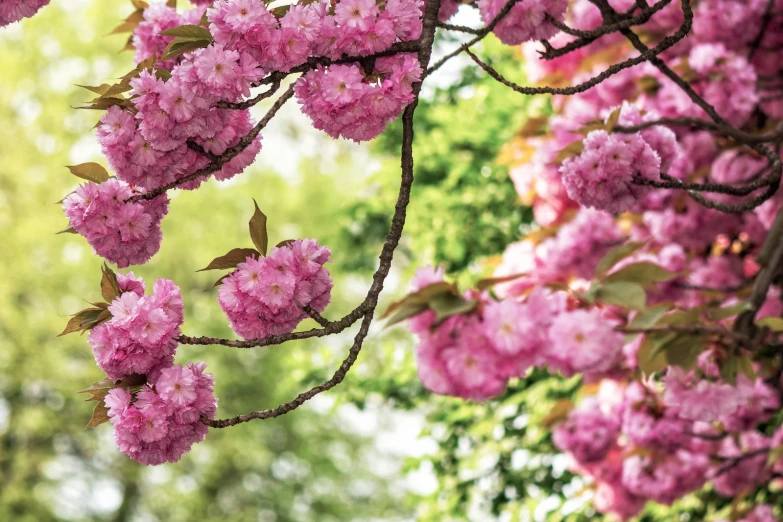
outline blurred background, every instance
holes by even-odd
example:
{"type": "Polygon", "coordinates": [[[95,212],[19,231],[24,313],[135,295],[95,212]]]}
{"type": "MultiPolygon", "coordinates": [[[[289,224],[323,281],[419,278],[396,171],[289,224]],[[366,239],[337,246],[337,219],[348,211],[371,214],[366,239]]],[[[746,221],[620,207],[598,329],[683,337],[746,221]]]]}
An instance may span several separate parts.
{"type": "MultiPolygon", "coordinates": [[[[81,236],[55,233],[68,225],[57,202],[78,185],[64,166],[103,159],[92,130],[101,113],[74,109],[90,95],[74,84],[98,85],[131,69],[132,55],[122,51],[126,35],[106,35],[133,9],[123,1],[55,0],[35,17],[0,30],[0,392],[0,521],[177,521],[229,519],[236,521],[332,521],[467,520],[518,519],[522,500],[536,493],[510,494],[507,485],[478,488],[488,470],[503,464],[522,486],[524,478],[510,454],[520,447],[525,425],[502,427],[518,418],[524,395],[511,391],[504,411],[431,396],[420,387],[412,360],[413,340],[403,327],[385,329],[375,323],[357,365],[342,385],[284,417],[214,431],[178,463],[145,469],[116,451],[109,424],[84,431],[92,406],[75,393],[102,378],[84,336],[56,337],[71,315],[99,296],[100,261],[81,236]]],[[[149,264],[132,270],[150,281],[163,276],[180,284],[186,304],[185,334],[232,337],[211,285],[220,274],[196,271],[233,247],[250,246],[247,229],[253,197],[269,218],[270,241],[312,236],[333,250],[334,300],[324,315],[337,318],[363,298],[387,230],[399,180],[399,121],[374,143],[357,146],[316,132],[291,102],[263,133],[263,148],[255,165],[228,183],[206,182],[199,191],[173,193],[162,249],[149,264]]],[[[495,159],[532,111],[531,100],[503,90],[457,61],[428,86],[417,114],[415,191],[406,231],[380,308],[406,290],[411,271],[426,263],[439,263],[464,280],[479,277],[530,217],[519,204],[505,167],[495,159]]],[[[177,362],[203,360],[215,376],[220,418],[274,406],[331,375],[346,353],[352,334],[253,350],[181,346],[177,362]]],[[[519,57],[511,50],[487,43],[494,60],[506,60],[509,77],[520,79],[519,57]]]]}

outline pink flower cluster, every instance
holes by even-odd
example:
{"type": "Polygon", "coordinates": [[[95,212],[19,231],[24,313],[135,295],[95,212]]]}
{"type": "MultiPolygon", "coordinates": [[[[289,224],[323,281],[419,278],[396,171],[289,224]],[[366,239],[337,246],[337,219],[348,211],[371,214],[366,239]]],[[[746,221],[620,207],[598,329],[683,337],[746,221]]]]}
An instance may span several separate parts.
{"type": "Polygon", "coordinates": [[[591,209],[581,208],[571,220],[561,226],[556,235],[535,244],[529,241],[523,241],[509,245],[494,275],[498,277],[525,274],[524,276],[496,286],[495,291],[501,296],[520,296],[533,286],[553,282],[569,282],[572,278],[589,279],[593,276],[596,266],[602,257],[622,240],[623,235],[609,214],[591,209]]]}
{"type": "Polygon", "coordinates": [[[114,439],[121,451],[134,460],[145,465],[157,465],[166,462],[176,462],[191,449],[192,445],[203,440],[209,428],[200,419],[213,419],[216,413],[217,401],[213,394],[214,377],[204,372],[206,364],[202,362],[161,368],[149,375],[147,384],[139,391],[133,393],[123,388],[115,388],[106,395],[105,402],[110,419],[114,426],[114,439]]]}
{"type": "Polygon", "coordinates": [[[736,385],[732,386],[719,380],[708,380],[701,376],[697,376],[695,371],[687,372],[679,367],[673,366],[668,368],[667,374],[663,379],[666,390],[663,396],[664,403],[668,406],[678,408],[680,417],[686,419],[694,421],[713,422],[733,413],[742,406],[747,404],[753,392],[753,386],[744,375],[738,376],[736,385]]]}
{"type": "MultiPolygon", "coordinates": [[[[169,44],[174,40],[174,36],[168,36],[161,34],[166,30],[185,25],[198,25],[205,11],[204,8],[191,9],[178,14],[176,9],[168,6],[163,3],[152,3],[143,11],[143,19],[133,32],[132,43],[135,49],[135,62],[139,63],[153,56],[160,58],[169,44]]],[[[166,62],[169,70],[174,63],[170,60],[166,62]]],[[[190,2],[195,4],[198,2],[190,2]]]]}
{"type": "Polygon", "coordinates": [[[122,294],[113,300],[108,309],[112,316],[111,320],[100,324],[90,331],[88,339],[98,365],[111,379],[118,380],[133,374],[145,375],[154,368],[166,363],[170,365],[177,347],[176,338],[179,334],[179,328],[183,321],[183,302],[180,290],[174,283],[166,279],[159,279],[154,283],[152,295],[144,295],[144,281],[131,273],[126,276],[121,275],[117,276],[122,294]]]}
{"type": "MultiPolygon", "coordinates": [[[[769,470],[766,466],[767,453],[740,459],[729,466],[731,459],[756,451],[774,447],[775,441],[756,432],[742,429],[721,436],[710,423],[693,421],[686,418],[688,408],[712,408],[701,398],[692,400],[684,407],[668,405],[655,388],[635,382],[624,384],[611,380],[602,380],[596,395],[587,397],[554,428],[553,439],[556,446],[571,457],[573,470],[594,480],[596,484],[596,508],[602,512],[612,512],[625,519],[635,516],[649,499],[668,506],[683,495],[700,488],[711,478],[716,490],[722,495],[730,498],[769,479],[769,470]]],[[[775,403],[766,413],[756,416],[753,424],[767,420],[778,407],[775,403]]],[[[759,378],[757,385],[775,392],[759,378]]],[[[783,429],[775,436],[783,441],[783,429]]],[[[730,418],[725,415],[720,417],[720,422],[730,418]]]]}
{"type": "MultiPolygon", "coordinates": [[[[760,100],[756,90],[757,74],[753,67],[744,56],[727,49],[723,43],[705,43],[694,46],[688,55],[679,62],[681,67],[685,68],[691,76],[690,83],[699,95],[715,108],[720,115],[732,125],[743,126],[760,100]]],[[[663,117],[681,117],[688,116],[701,118],[705,117],[704,113],[679,86],[661,75],[655,74],[662,86],[649,103],[663,117]]]]}
{"type": "Polygon", "coordinates": [[[619,423],[611,415],[607,415],[588,401],[580,407],[570,412],[566,421],[558,425],[553,432],[553,441],[556,447],[573,455],[576,460],[585,464],[595,463],[604,460],[616,442],[620,428],[619,423]]]}
{"type": "Polygon", "coordinates": [[[0,0],[0,27],[1,27],[25,18],[31,17],[37,13],[39,9],[49,4],[49,0],[0,0]]]}
{"type": "Polygon", "coordinates": [[[278,18],[268,11],[264,3],[251,0],[220,0],[207,12],[211,31],[217,43],[237,51],[250,53],[265,71],[286,71],[305,62],[310,55],[337,59],[343,56],[365,56],[386,50],[395,42],[419,38],[422,26],[420,17],[423,4],[420,0],[388,0],[379,6],[374,0],[343,0],[332,3],[322,0],[306,5],[293,4],[282,17],[278,18]]]}
{"type": "MultiPolygon", "coordinates": [[[[210,153],[219,155],[236,145],[253,127],[248,110],[217,109],[213,106],[220,100],[234,101],[249,93],[250,83],[260,77],[257,65],[249,55],[226,50],[216,45],[189,53],[190,60],[174,66],[169,79],[165,82],[151,72],[143,71],[130,82],[136,114],[113,106],[104,115],[98,128],[98,139],[109,162],[119,178],[149,190],[157,188],[185,177],[206,166],[209,162],[206,157],[188,147],[188,141],[193,141],[210,153]]],[[[261,147],[260,138],[256,138],[213,175],[219,180],[227,179],[240,172],[253,161],[261,147]]],[[[207,177],[202,176],[179,186],[186,189],[197,188],[207,177]]]]}
{"type": "MultiPolygon", "coordinates": [[[[584,206],[615,213],[629,210],[650,191],[649,187],[634,183],[639,179],[656,180],[671,167],[679,151],[674,133],[666,128],[657,126],[633,134],[611,133],[604,130],[591,131],[584,140],[584,149],[579,155],[565,160],[560,170],[569,197],[584,206]]],[[[625,126],[636,125],[645,121],[657,119],[657,115],[650,113],[642,116],[636,107],[624,103],[620,110],[619,124],[625,126]]]]}
{"type": "Polygon", "coordinates": [[[296,82],[295,93],[304,113],[310,117],[315,128],[323,130],[334,138],[343,137],[357,141],[366,141],[379,135],[390,121],[394,120],[413,99],[412,83],[420,80],[422,71],[416,55],[406,53],[377,59],[372,74],[366,74],[359,65],[333,65],[308,72],[296,82]]]}
{"type": "Polygon", "coordinates": [[[80,234],[86,238],[97,254],[123,268],[133,264],[142,264],[151,258],[160,248],[162,236],[160,228],[161,219],[168,211],[168,199],[165,194],[149,200],[142,200],[138,202],[125,202],[130,198],[144,193],[144,191],[133,190],[126,182],[116,179],[110,179],[99,184],[91,182],[82,185],[63,201],[63,207],[72,227],[80,234]]]}
{"type": "MultiPolygon", "coordinates": [[[[565,12],[568,6],[568,0],[525,0],[516,3],[507,14],[494,28],[493,33],[506,45],[517,45],[527,41],[549,39],[559,31],[547,18],[547,15],[561,22],[563,21],[565,12]]],[[[508,2],[508,0],[479,0],[478,5],[483,22],[488,25],[495,19],[502,9],[508,2]]]]}
{"type": "Polygon", "coordinates": [[[331,300],[332,279],[323,264],[331,261],[329,249],[318,245],[315,239],[303,239],[273,248],[267,257],[255,258],[250,256],[223,280],[219,293],[219,304],[230,320],[231,329],[246,339],[278,335],[293,331],[300,322],[309,316],[303,309],[308,306],[317,312],[322,312],[331,300]]]}
{"type": "MultiPolygon", "coordinates": [[[[581,372],[596,377],[606,374],[619,364],[622,354],[623,336],[615,331],[613,325],[596,310],[568,310],[565,294],[536,290],[523,302],[510,299],[495,302],[484,295],[468,292],[465,297],[481,300],[476,313],[451,316],[441,324],[435,324],[435,312],[429,311],[419,314],[410,321],[411,330],[420,338],[416,350],[419,377],[426,388],[438,394],[451,395],[481,401],[499,395],[510,377],[523,377],[532,366],[546,367],[568,376],[581,372]]],[[[442,272],[423,268],[414,279],[414,289],[420,289],[442,279],[442,272]]]]}

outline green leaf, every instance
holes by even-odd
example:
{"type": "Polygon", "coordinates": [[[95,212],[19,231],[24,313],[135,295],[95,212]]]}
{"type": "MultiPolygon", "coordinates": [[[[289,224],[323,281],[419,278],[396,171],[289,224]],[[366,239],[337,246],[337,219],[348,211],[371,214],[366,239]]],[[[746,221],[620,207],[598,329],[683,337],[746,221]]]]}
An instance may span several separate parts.
{"type": "Polygon", "coordinates": [[[194,40],[205,40],[212,41],[212,35],[206,28],[195,25],[185,25],[172,28],[162,31],[161,35],[183,38],[188,38],[194,40]]]}
{"type": "Polygon", "coordinates": [[[435,325],[437,325],[454,315],[469,313],[475,309],[479,304],[477,300],[468,300],[459,295],[448,293],[444,293],[435,296],[428,301],[429,308],[436,312],[436,316],[435,325]]]}
{"type": "Polygon", "coordinates": [[[102,95],[112,87],[108,84],[103,84],[99,86],[91,86],[76,84],[76,86],[86,89],[96,94],[102,95]]]}
{"type": "Polygon", "coordinates": [[[289,5],[280,6],[275,8],[271,10],[271,13],[277,18],[282,18],[290,9],[291,8],[291,4],[287,4],[289,5]]]}
{"type": "Polygon", "coordinates": [[[229,273],[219,278],[212,286],[212,288],[214,288],[223,284],[224,280],[230,276],[231,274],[229,273]]]}
{"type": "Polygon", "coordinates": [[[768,328],[774,332],[778,332],[783,331],[783,318],[775,317],[767,317],[756,321],[757,326],[768,328]]]}
{"type": "Polygon", "coordinates": [[[542,116],[543,117],[532,117],[527,119],[521,129],[518,131],[517,136],[528,138],[543,135],[548,124],[550,118],[542,116]]]}
{"type": "Polygon", "coordinates": [[[73,234],[78,234],[78,233],[72,226],[68,226],[68,227],[62,230],[57,232],[56,234],[62,234],[66,233],[73,234]]]}
{"type": "Polygon", "coordinates": [[[656,324],[666,313],[670,309],[670,305],[658,305],[644,309],[635,316],[628,325],[629,328],[638,329],[649,328],[656,324]]]}
{"type": "Polygon", "coordinates": [[[622,281],[618,281],[596,286],[590,291],[596,300],[604,303],[631,309],[640,310],[644,309],[646,302],[646,294],[644,289],[640,284],[622,281]]]}
{"type": "Polygon", "coordinates": [[[725,359],[720,363],[719,367],[719,371],[720,375],[724,382],[734,385],[736,384],[736,380],[738,369],[738,363],[737,358],[732,356],[725,359]]]}
{"type": "Polygon", "coordinates": [[[584,144],[582,140],[580,140],[572,143],[560,151],[555,158],[554,163],[561,163],[567,159],[581,154],[584,149],[584,144]]]}
{"type": "Polygon", "coordinates": [[[621,107],[618,107],[611,113],[606,122],[606,128],[607,132],[612,132],[614,128],[618,124],[621,110],[621,107]]]}
{"type": "Polygon", "coordinates": [[[610,269],[623,259],[631,255],[645,245],[645,242],[629,242],[614,248],[605,254],[596,267],[595,273],[596,275],[604,273],[610,269]]]}
{"type": "Polygon", "coordinates": [[[659,350],[660,346],[664,344],[675,335],[672,333],[647,333],[637,353],[637,360],[639,368],[645,375],[651,375],[656,372],[661,370],[668,366],[668,362],[664,353],[659,350]]]}
{"type": "Polygon", "coordinates": [[[752,308],[751,304],[743,301],[735,304],[720,308],[712,309],[707,311],[707,316],[714,320],[721,320],[736,316],[752,308]]]}
{"type": "Polygon", "coordinates": [[[430,300],[434,297],[441,294],[448,293],[458,295],[458,288],[452,283],[442,281],[428,285],[415,292],[409,294],[403,298],[390,304],[385,311],[379,318],[382,319],[389,317],[394,312],[401,307],[411,305],[425,305],[426,309],[430,300]]]}
{"type": "Polygon", "coordinates": [[[255,249],[245,248],[234,248],[226,254],[212,260],[206,268],[198,270],[198,272],[210,270],[223,269],[233,269],[240,263],[245,262],[248,257],[258,258],[260,254],[255,249]]]}
{"type": "Polygon", "coordinates": [[[496,277],[486,278],[477,281],[476,286],[477,290],[484,290],[490,287],[498,284],[507,282],[515,280],[523,277],[529,274],[526,273],[518,273],[509,275],[496,277]]]}
{"type": "Polygon", "coordinates": [[[753,366],[753,362],[747,354],[743,354],[737,357],[737,363],[738,371],[743,374],[752,382],[754,382],[757,376],[753,366]]]}
{"type": "Polygon", "coordinates": [[[771,449],[768,455],[767,462],[767,466],[770,467],[776,463],[783,455],[783,445],[780,445],[771,449]]]}
{"type": "Polygon", "coordinates": [[[194,50],[197,49],[207,47],[212,43],[208,40],[202,40],[204,39],[197,40],[181,39],[177,38],[171,42],[167,48],[164,51],[161,57],[161,61],[165,61],[194,50]]]}
{"type": "Polygon", "coordinates": [[[622,281],[637,283],[643,286],[672,279],[680,275],[650,262],[638,262],[626,266],[617,271],[606,276],[603,280],[606,283],[622,281]]]}
{"type": "Polygon", "coordinates": [[[87,429],[94,428],[110,420],[108,413],[108,409],[103,401],[101,401],[96,404],[94,408],[93,413],[88,424],[84,427],[87,429]]]}
{"type": "Polygon", "coordinates": [[[93,428],[109,420],[108,413],[108,409],[105,404],[105,398],[112,389],[119,388],[123,388],[133,392],[138,391],[146,382],[146,376],[137,374],[133,374],[119,381],[114,381],[108,377],[95,383],[89,387],[76,393],[87,393],[91,395],[86,401],[97,401],[92,416],[85,429],[93,428]]]}
{"type": "Polygon", "coordinates": [[[65,328],[58,336],[58,337],[66,335],[70,333],[81,331],[85,331],[93,328],[99,324],[111,318],[110,312],[105,309],[96,307],[86,309],[79,312],[70,319],[65,328]]]}
{"type": "Polygon", "coordinates": [[[249,222],[249,226],[250,236],[253,243],[262,256],[267,256],[268,239],[267,228],[267,218],[260,210],[255,200],[254,200],[255,211],[249,222]]]}
{"type": "Polygon", "coordinates": [[[115,299],[121,295],[121,292],[117,278],[115,273],[104,263],[102,270],[102,276],[100,285],[101,289],[101,293],[106,302],[110,303],[115,299]]]}
{"type": "Polygon", "coordinates": [[[89,162],[78,165],[67,166],[71,173],[79,178],[98,183],[108,180],[110,176],[104,167],[97,163],[93,162],[89,162]]]}
{"type": "Polygon", "coordinates": [[[688,334],[678,334],[663,344],[659,350],[666,353],[666,359],[670,364],[679,366],[686,370],[690,370],[695,367],[698,357],[707,347],[707,339],[703,336],[688,334]]]}
{"type": "Polygon", "coordinates": [[[417,315],[429,309],[428,305],[424,304],[414,304],[404,304],[396,308],[387,321],[385,327],[389,327],[399,323],[417,315]]]}

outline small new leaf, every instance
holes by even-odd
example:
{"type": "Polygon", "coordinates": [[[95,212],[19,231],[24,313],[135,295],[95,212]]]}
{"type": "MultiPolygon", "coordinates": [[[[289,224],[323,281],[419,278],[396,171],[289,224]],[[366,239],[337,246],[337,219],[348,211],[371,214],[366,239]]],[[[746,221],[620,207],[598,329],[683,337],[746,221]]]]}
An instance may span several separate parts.
{"type": "Polygon", "coordinates": [[[783,331],[783,318],[775,317],[768,317],[760,319],[755,323],[761,327],[765,327],[775,332],[779,332],[783,331]]]}
{"type": "Polygon", "coordinates": [[[160,61],[166,61],[191,51],[209,46],[211,42],[208,40],[200,39],[196,40],[175,38],[164,51],[160,61]]]}
{"type": "Polygon", "coordinates": [[[198,272],[210,270],[225,269],[233,269],[240,263],[245,262],[248,257],[259,258],[259,252],[254,249],[246,248],[234,248],[226,254],[212,260],[208,266],[198,271],[198,272]]]}
{"type": "Polygon", "coordinates": [[[111,313],[105,309],[96,307],[86,309],[79,312],[70,319],[65,328],[58,336],[59,337],[75,332],[90,330],[99,324],[111,318],[111,313]]]}
{"type": "Polygon", "coordinates": [[[97,163],[93,162],[89,162],[78,165],[67,166],[71,173],[79,178],[98,183],[108,180],[110,176],[104,167],[97,163]]]}
{"type": "Polygon", "coordinates": [[[112,389],[119,388],[123,388],[133,392],[138,391],[146,382],[146,376],[137,374],[133,374],[119,381],[114,381],[107,377],[102,380],[95,383],[89,387],[76,393],[87,393],[91,396],[85,400],[89,402],[93,401],[97,402],[90,420],[84,429],[93,428],[109,420],[108,413],[108,409],[105,405],[105,398],[112,389]]]}
{"type": "Polygon", "coordinates": [[[629,242],[612,249],[601,259],[596,267],[595,274],[602,274],[610,269],[623,259],[629,256],[641,248],[646,243],[642,242],[629,242]]]}
{"type": "Polygon", "coordinates": [[[104,263],[102,270],[102,276],[100,285],[102,297],[104,298],[107,303],[111,303],[115,299],[121,295],[121,292],[116,274],[104,263]]]}
{"type": "Polygon", "coordinates": [[[419,290],[410,294],[398,301],[391,303],[385,311],[380,317],[382,319],[389,317],[398,309],[404,306],[415,305],[415,306],[424,305],[424,309],[428,308],[427,303],[434,297],[441,294],[448,293],[458,295],[458,289],[454,284],[443,281],[426,286],[419,290]]]}
{"type": "Polygon", "coordinates": [[[619,281],[633,282],[643,286],[647,286],[653,283],[666,281],[674,278],[679,275],[651,262],[640,262],[628,265],[615,272],[608,275],[604,278],[604,283],[609,283],[619,281]]]}
{"type": "Polygon", "coordinates": [[[752,308],[751,304],[745,301],[724,307],[710,310],[707,311],[707,315],[714,320],[722,320],[736,316],[752,308]]]}
{"type": "Polygon", "coordinates": [[[73,234],[78,234],[78,233],[72,226],[68,226],[68,227],[56,233],[57,234],[62,234],[66,233],[73,234]]]}
{"type": "Polygon", "coordinates": [[[637,353],[637,360],[639,368],[643,373],[648,376],[667,367],[668,363],[665,354],[659,350],[661,346],[676,335],[672,333],[647,333],[641,346],[637,353]]]}
{"type": "Polygon", "coordinates": [[[254,200],[255,211],[249,222],[249,230],[251,239],[256,248],[261,253],[262,257],[267,255],[268,242],[267,225],[267,218],[260,210],[255,200],[254,200]]]}
{"type": "Polygon", "coordinates": [[[434,326],[438,325],[453,315],[464,314],[473,311],[479,304],[477,300],[467,300],[461,296],[449,293],[444,293],[435,296],[428,301],[429,308],[433,310],[436,314],[434,326]]]}
{"type": "Polygon", "coordinates": [[[184,26],[175,27],[162,31],[161,35],[183,38],[188,38],[192,40],[206,40],[210,42],[212,41],[212,36],[208,29],[195,25],[182,25],[184,26]]]}
{"type": "Polygon", "coordinates": [[[591,292],[595,299],[603,303],[641,311],[646,305],[646,294],[644,289],[640,284],[624,281],[618,281],[596,286],[591,292]]]}
{"type": "Polygon", "coordinates": [[[557,164],[561,163],[567,159],[581,154],[584,149],[584,144],[582,140],[580,140],[570,144],[559,152],[555,159],[554,163],[557,164]]]}
{"type": "Polygon", "coordinates": [[[669,364],[679,366],[688,371],[695,367],[698,357],[707,347],[707,342],[705,337],[691,334],[680,334],[665,343],[660,347],[660,351],[665,352],[667,360],[669,364]]]}
{"type": "Polygon", "coordinates": [[[606,122],[606,128],[607,132],[612,132],[617,125],[620,117],[621,107],[618,107],[611,113],[606,122]]]}
{"type": "Polygon", "coordinates": [[[526,273],[518,273],[505,276],[492,277],[479,280],[476,284],[476,288],[479,290],[484,290],[495,285],[515,280],[523,277],[527,275],[526,273]]]}

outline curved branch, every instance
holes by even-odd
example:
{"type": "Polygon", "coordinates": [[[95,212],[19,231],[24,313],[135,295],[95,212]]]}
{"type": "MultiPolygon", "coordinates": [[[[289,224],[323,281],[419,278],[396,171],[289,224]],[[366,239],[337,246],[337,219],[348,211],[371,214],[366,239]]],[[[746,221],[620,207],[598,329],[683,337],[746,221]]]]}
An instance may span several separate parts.
{"type": "Polygon", "coordinates": [[[568,43],[560,48],[548,47],[545,52],[541,53],[543,59],[550,60],[562,56],[592,43],[600,37],[617,31],[646,23],[653,15],[661,10],[672,2],[672,0],[661,0],[652,7],[644,9],[640,14],[630,18],[626,18],[614,23],[605,24],[600,27],[593,30],[579,30],[570,27],[547,14],[545,19],[560,30],[570,35],[579,37],[579,39],[568,43]]]}
{"type": "MultiPolygon", "coordinates": [[[[362,318],[360,327],[347,356],[330,379],[300,394],[296,398],[273,409],[257,411],[227,419],[204,421],[211,427],[222,428],[257,419],[275,418],[296,409],[315,396],[340,384],[357,359],[369,330],[380,293],[391,266],[394,251],[399,243],[405,223],[407,209],[414,177],[413,166],[413,144],[414,132],[413,117],[418,101],[421,83],[417,82],[413,87],[414,100],[405,108],[403,115],[403,131],[401,153],[401,183],[394,214],[392,218],[390,230],[379,257],[379,266],[373,277],[373,282],[364,300],[352,314],[360,311],[362,318]]],[[[439,8],[441,0],[428,0],[425,10],[419,55],[419,61],[423,70],[429,62],[439,8]]]]}
{"type": "Polygon", "coordinates": [[[487,25],[483,29],[479,30],[476,37],[461,45],[457,49],[443,57],[432,66],[427,69],[423,77],[426,77],[439,68],[451,59],[469,48],[487,36],[495,27],[510,11],[518,0],[508,0],[507,2],[492,21],[487,25]]]}
{"type": "Polygon", "coordinates": [[[150,200],[170,190],[194,180],[207,176],[219,170],[227,163],[246,149],[266,126],[276,114],[283,105],[294,95],[294,84],[291,84],[284,94],[280,96],[265,115],[254,127],[249,133],[239,140],[237,144],[227,150],[204,168],[200,169],[195,172],[143,194],[128,199],[127,202],[137,202],[143,200],[150,200]]]}

